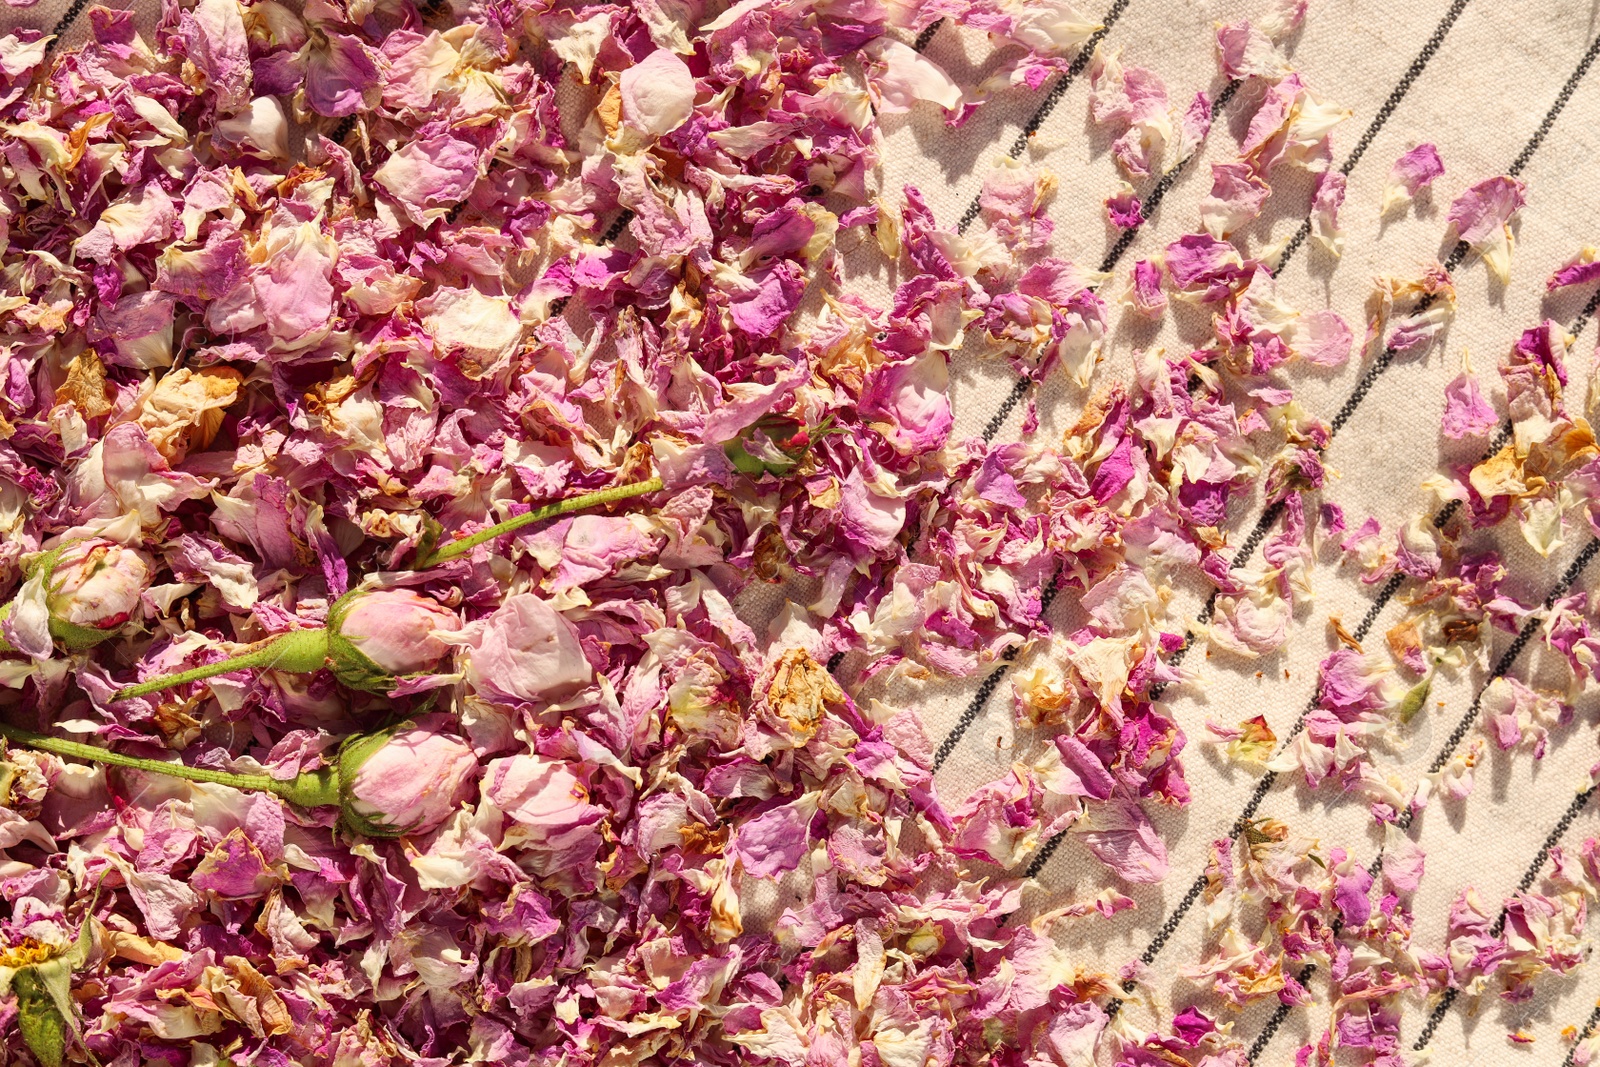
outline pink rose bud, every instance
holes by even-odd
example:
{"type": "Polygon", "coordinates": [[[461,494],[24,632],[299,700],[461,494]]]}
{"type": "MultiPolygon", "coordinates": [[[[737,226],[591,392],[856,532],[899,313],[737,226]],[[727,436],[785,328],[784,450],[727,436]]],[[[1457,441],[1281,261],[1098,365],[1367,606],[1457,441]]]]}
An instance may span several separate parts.
{"type": "Polygon", "coordinates": [[[459,617],[433,600],[409,590],[355,591],[339,599],[329,611],[326,628],[298,628],[258,643],[245,653],[178,673],[152,678],[119,691],[113,699],[130,699],[233,671],[267,668],[283,673],[304,674],[327,668],[346,686],[378,693],[391,693],[398,679],[434,672],[451,648],[435,634],[462,629],[459,617]]]}
{"type": "Polygon", "coordinates": [[[434,672],[451,648],[435,634],[459,630],[462,624],[458,616],[429,598],[406,589],[358,591],[341,598],[328,615],[328,666],[339,680],[350,687],[375,692],[390,692],[398,678],[434,672]]]}
{"type": "Polygon", "coordinates": [[[110,637],[137,612],[152,575],[152,567],[146,554],[101,537],[64,543],[33,561],[27,578],[12,601],[0,607],[0,652],[20,651],[36,658],[49,658],[56,642],[71,650],[88,649],[110,637]]]}
{"type": "Polygon", "coordinates": [[[381,837],[424,833],[438,827],[473,794],[479,764],[471,748],[464,741],[440,731],[447,717],[432,715],[348,742],[339,755],[342,819],[347,829],[368,836],[381,837]]]}
{"type": "Polygon", "coordinates": [[[70,543],[56,560],[47,588],[47,602],[51,617],[74,626],[113,631],[129,620],[139,608],[142,595],[150,584],[152,568],[144,553],[108,540],[96,538],[70,543]]]}
{"type": "Polygon", "coordinates": [[[359,593],[349,598],[347,606],[338,614],[337,631],[363,656],[387,674],[396,676],[433,672],[451,648],[435,636],[438,632],[452,632],[462,628],[459,617],[430,598],[405,589],[393,589],[359,593]]]}

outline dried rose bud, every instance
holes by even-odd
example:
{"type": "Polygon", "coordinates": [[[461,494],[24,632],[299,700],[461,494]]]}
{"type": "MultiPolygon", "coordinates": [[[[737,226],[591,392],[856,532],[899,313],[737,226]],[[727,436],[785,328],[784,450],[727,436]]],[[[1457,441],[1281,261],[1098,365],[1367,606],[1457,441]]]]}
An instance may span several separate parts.
{"type": "Polygon", "coordinates": [[[74,626],[106,631],[114,630],[127,621],[139,607],[142,595],[150,583],[152,568],[144,553],[111,541],[98,539],[72,542],[56,560],[47,591],[47,603],[52,618],[74,626]]]}
{"type": "Polygon", "coordinates": [[[349,741],[341,751],[339,761],[340,799],[343,825],[353,832],[375,837],[424,833],[442,824],[473,792],[479,764],[471,748],[463,741],[440,730],[447,717],[434,715],[349,741]]]}
{"type": "Polygon", "coordinates": [[[460,618],[431,599],[407,590],[354,591],[339,599],[329,611],[327,627],[293,630],[265,640],[236,657],[148,680],[121,690],[114,699],[130,699],[218,675],[249,669],[270,669],[287,673],[309,673],[328,667],[345,686],[380,693],[390,692],[399,678],[435,670],[450,648],[434,634],[461,629],[460,618]]]}
{"type": "Polygon", "coordinates": [[[364,591],[341,599],[329,615],[329,662],[337,678],[355,688],[384,691],[390,688],[395,677],[434,672],[451,648],[435,634],[459,630],[462,624],[458,616],[431,599],[408,589],[364,591]]]}
{"type": "Polygon", "coordinates": [[[36,656],[48,656],[53,639],[72,651],[89,648],[109,638],[136,613],[154,570],[145,553],[101,537],[67,542],[39,558],[31,567],[29,576],[14,600],[0,611],[15,642],[0,638],[0,652],[14,648],[36,656]]]}
{"type": "Polygon", "coordinates": [[[191,781],[213,783],[241,790],[272,793],[301,808],[340,807],[340,826],[349,833],[371,837],[391,837],[424,833],[438,827],[475,792],[479,763],[468,744],[444,731],[451,717],[434,713],[372,734],[352,736],[345,741],[334,764],[323,764],[288,779],[192,766],[179,762],[138,757],[21,728],[0,721],[0,736],[14,744],[67,757],[191,781]]]}
{"type": "Polygon", "coordinates": [[[72,996],[72,974],[84,967],[95,945],[93,912],[99,891],[85,913],[77,938],[71,944],[41,942],[27,936],[16,946],[0,951],[0,996],[10,992],[16,999],[15,1031],[39,1064],[53,1067],[63,1064],[69,1047],[82,1044],[83,1036],[79,1009],[72,996]]]}
{"type": "MultiPolygon", "coordinates": [[[[270,669],[286,673],[309,673],[327,667],[347,686],[387,694],[399,678],[435,671],[450,647],[434,635],[461,629],[460,618],[426,598],[406,590],[351,592],[330,608],[327,627],[296,629],[259,642],[237,656],[177,673],[149,679],[115,693],[114,700],[130,699],[223,674],[250,669],[270,669]]],[[[434,548],[421,550],[418,567],[426,567],[453,560],[500,536],[539,521],[661,490],[663,481],[658,477],[640,482],[611,487],[550,504],[434,548]]],[[[0,652],[11,650],[4,637],[0,637],[0,652]]],[[[47,656],[49,651],[24,650],[36,655],[47,656]]],[[[8,630],[16,629],[14,621],[5,623],[8,630]]],[[[0,608],[1,622],[9,606],[0,608]]]]}

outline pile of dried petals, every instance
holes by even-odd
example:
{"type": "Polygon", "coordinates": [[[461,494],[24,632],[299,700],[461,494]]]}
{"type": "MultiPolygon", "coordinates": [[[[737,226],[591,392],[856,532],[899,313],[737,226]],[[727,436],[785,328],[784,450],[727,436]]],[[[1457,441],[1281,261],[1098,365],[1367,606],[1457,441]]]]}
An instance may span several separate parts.
{"type": "MultiPolygon", "coordinates": [[[[1236,156],[1216,165],[1196,229],[1114,278],[1051,255],[1050,174],[1013,164],[987,176],[972,233],[935,219],[917,189],[880,189],[880,118],[921,108],[957,127],[1000,88],[1040,89],[1098,28],[1070,4],[640,0],[587,6],[518,0],[461,4],[448,21],[402,0],[357,4],[182,0],[147,38],[126,11],[88,10],[89,42],[69,51],[30,31],[0,36],[0,678],[0,1021],[22,1062],[305,1064],[1071,1064],[1101,1052],[1120,1063],[1238,1065],[1246,1047],[1216,1012],[1263,998],[1308,1001],[1289,964],[1333,961],[1342,1007],[1300,1060],[1395,1052],[1397,999],[1571,969],[1586,894],[1600,886],[1594,841],[1559,859],[1555,894],[1519,893],[1498,924],[1464,894],[1434,952],[1413,946],[1409,902],[1424,864],[1403,830],[1431,791],[1464,796],[1471,765],[1406,785],[1376,771],[1370,749],[1436,670],[1467,662],[1484,626],[1516,626],[1540,609],[1505,596],[1498,557],[1458,551],[1451,537],[1512,518],[1545,553],[1600,500],[1594,438],[1562,401],[1567,335],[1553,322],[1529,331],[1505,365],[1513,439],[1438,492],[1463,506],[1463,527],[1351,528],[1322,492],[1329,427],[1297,404],[1284,368],[1345,364],[1356,338],[1339,313],[1291,309],[1273,291],[1278,248],[1247,256],[1228,237],[1257,218],[1279,170],[1313,174],[1312,234],[1337,254],[1344,175],[1332,167],[1331,132],[1349,113],[1315,94],[1278,49],[1306,9],[1293,0],[1216,31],[1220,74],[1260,87],[1236,156]],[[1134,905],[1115,885],[1164,879],[1168,855],[1145,806],[1188,803],[1183,732],[1160,703],[1184,629],[1166,610],[1171,576],[1189,572],[1217,589],[1211,645],[1247,657],[1281,647],[1317,545],[1333,537],[1373,582],[1399,572],[1422,583],[1389,664],[1349,649],[1330,655],[1306,730],[1280,752],[1264,719],[1211,727],[1235,758],[1365,790],[1388,830],[1379,903],[1360,863],[1269,820],[1218,842],[1205,875],[1214,950],[1180,971],[1214,1001],[1136,1022],[1112,998],[1160,995],[1136,963],[1114,976],[1076,967],[1051,938],[1057,924],[1134,905]],[[1026,651],[1014,707],[1047,743],[968,798],[938,795],[933,747],[916,710],[864,695],[878,682],[971,675],[1026,651]],[[1065,440],[997,445],[952,436],[949,354],[974,339],[1031,379],[1062,373],[1095,388],[1065,440]],[[1172,298],[1210,310],[1216,337],[1195,352],[1140,352],[1132,381],[1093,381],[1116,300],[1158,318],[1172,298]],[[1104,890],[1023,923],[1021,867],[1069,829],[1107,869],[1104,890]],[[964,88],[909,43],[941,17],[989,34],[1001,57],[989,82],[964,88]],[[1261,475],[1282,519],[1256,570],[1235,569],[1220,529],[1261,475]],[[900,265],[891,302],[877,307],[845,286],[840,242],[852,229],[900,265]],[[788,580],[811,591],[758,634],[737,609],[747,585],[788,580]],[[1058,592],[1082,605],[1083,628],[1056,632],[1043,614],[1058,592]]],[[[1104,49],[1089,67],[1092,121],[1113,128],[1115,162],[1131,181],[1171,169],[1211,135],[1212,98],[1170,101],[1161,79],[1104,49]]],[[[1417,352],[1433,342],[1454,306],[1449,270],[1379,282],[1365,345],[1417,352]]],[[[1460,194],[1449,223],[1503,277],[1522,184],[1496,176],[1460,194]]],[[[1488,704],[1490,737],[1537,748],[1571,701],[1503,678],[1488,704]]],[[[1544,610],[1548,637],[1587,683],[1600,650],[1581,595],[1544,610]]],[[[1469,369],[1451,387],[1447,434],[1489,436],[1500,419],[1469,369]]],[[[1385,211],[1445,172],[1427,144],[1395,163],[1385,211]]],[[[1106,201],[1115,226],[1143,224],[1130,184],[1106,201]]],[[[1550,285],[1589,284],[1600,272],[1586,249],[1550,285]]]]}

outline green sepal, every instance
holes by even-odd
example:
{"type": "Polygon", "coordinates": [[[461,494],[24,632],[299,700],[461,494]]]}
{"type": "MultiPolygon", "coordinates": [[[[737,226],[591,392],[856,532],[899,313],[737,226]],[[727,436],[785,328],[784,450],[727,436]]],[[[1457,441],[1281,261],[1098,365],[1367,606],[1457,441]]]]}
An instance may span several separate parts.
{"type": "Polygon", "coordinates": [[[444,534],[444,527],[431,513],[422,512],[422,532],[413,553],[413,567],[421,570],[434,555],[444,534]]]}
{"type": "Polygon", "coordinates": [[[403,836],[404,831],[389,824],[378,822],[356,812],[352,785],[361,767],[397,733],[414,725],[411,720],[403,720],[375,733],[350,736],[341,747],[338,756],[340,827],[348,832],[362,836],[376,838],[391,838],[403,836]]]}
{"type": "Polygon", "coordinates": [[[723,444],[724,453],[737,471],[758,478],[765,474],[781,477],[793,471],[807,455],[817,440],[828,435],[843,433],[841,428],[833,425],[833,415],[828,416],[815,427],[808,430],[797,420],[788,416],[769,415],[758,420],[743,431],[741,435],[723,444]],[[750,435],[758,431],[764,433],[783,458],[761,459],[750,453],[746,445],[750,435]],[[803,432],[806,438],[803,444],[794,444],[796,438],[803,432]]]}
{"type": "Polygon", "coordinates": [[[339,771],[336,766],[325,766],[315,771],[303,771],[293,779],[289,779],[271,787],[272,792],[291,804],[305,808],[332,806],[339,804],[341,795],[339,771]]]}
{"type": "MultiPolygon", "coordinates": [[[[70,651],[84,651],[115,636],[122,626],[105,629],[80,626],[59,618],[52,613],[49,618],[48,629],[52,636],[70,651]]],[[[47,567],[50,578],[46,580],[46,590],[47,596],[57,591],[50,587],[59,558],[74,541],[66,541],[37,559],[27,570],[28,577],[47,567]]]]}
{"type": "Polygon", "coordinates": [[[745,448],[741,440],[735,439],[724,443],[724,451],[734,468],[743,474],[753,477],[758,477],[768,473],[780,477],[792,471],[799,462],[798,458],[791,457],[787,462],[765,461],[752,456],[745,448]]]}
{"type": "Polygon", "coordinates": [[[361,651],[355,642],[343,635],[341,626],[355,602],[366,591],[352,591],[339,598],[329,610],[327,621],[328,647],[327,656],[329,669],[342,684],[361,691],[386,694],[392,690],[397,680],[361,651]]]}
{"type": "MultiPolygon", "coordinates": [[[[48,628],[53,638],[70,651],[83,651],[114,637],[121,627],[106,629],[79,626],[51,614],[48,621],[48,628]]],[[[31,580],[41,569],[53,577],[55,566],[61,556],[73,542],[68,541],[39,556],[24,568],[24,581],[31,580]]],[[[15,600],[0,606],[0,622],[8,617],[15,600]]],[[[0,634],[0,653],[17,651],[0,634]]],[[[45,593],[47,598],[53,591],[47,578],[45,585],[45,593]]]]}
{"type": "Polygon", "coordinates": [[[115,636],[121,627],[102,629],[77,625],[52,615],[49,619],[48,628],[52,636],[64,647],[70,651],[85,651],[115,636]]]}
{"type": "Polygon", "coordinates": [[[32,578],[39,570],[46,570],[53,575],[56,564],[61,556],[72,542],[68,541],[40,555],[24,568],[24,578],[32,578]]]}

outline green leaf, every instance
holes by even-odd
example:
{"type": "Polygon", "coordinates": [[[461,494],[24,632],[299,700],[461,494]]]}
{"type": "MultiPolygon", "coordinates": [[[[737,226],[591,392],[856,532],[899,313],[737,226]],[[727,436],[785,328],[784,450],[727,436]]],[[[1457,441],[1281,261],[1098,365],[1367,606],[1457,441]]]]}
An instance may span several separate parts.
{"type": "Polygon", "coordinates": [[[37,972],[38,965],[20,968],[13,977],[12,987],[18,1002],[18,1026],[25,1044],[43,1067],[61,1067],[64,1061],[67,1042],[67,1020],[58,1009],[54,999],[37,972]]]}
{"type": "Polygon", "coordinates": [[[1408,724],[1423,707],[1430,693],[1432,679],[1430,675],[1411,689],[1400,702],[1397,706],[1397,717],[1402,724],[1408,724]]]}
{"type": "Polygon", "coordinates": [[[783,464],[764,461],[751,455],[739,440],[732,440],[724,444],[724,450],[733,466],[741,473],[754,477],[759,477],[764,473],[771,473],[777,476],[781,476],[793,468],[794,463],[783,464]]]}
{"type": "Polygon", "coordinates": [[[118,629],[103,629],[78,625],[52,615],[48,624],[51,635],[65,648],[70,651],[83,651],[96,646],[117,635],[118,629]]]}

